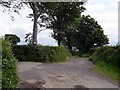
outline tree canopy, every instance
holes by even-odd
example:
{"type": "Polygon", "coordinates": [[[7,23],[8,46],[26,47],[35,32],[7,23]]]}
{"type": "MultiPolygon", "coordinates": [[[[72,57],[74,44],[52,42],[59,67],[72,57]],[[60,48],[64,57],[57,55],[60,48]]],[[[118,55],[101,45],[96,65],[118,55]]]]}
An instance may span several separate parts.
{"type": "Polygon", "coordinates": [[[109,43],[107,42],[109,41],[106,35],[105,36],[102,28],[95,19],[91,17],[88,14],[87,16],[83,15],[78,19],[76,19],[76,21],[70,26],[69,27],[67,31],[66,29],[65,36],[63,43],[68,46],[69,50],[70,48],[71,50],[74,45],[78,50],[79,48],[79,51],[86,51],[93,47],[96,47],[101,46],[109,43]]]}
{"type": "Polygon", "coordinates": [[[42,19],[39,21],[42,21],[47,24],[46,25],[45,27],[50,28],[50,27],[52,28],[54,33],[53,32],[53,37],[58,41],[58,45],[60,45],[61,42],[63,37],[62,33],[67,25],[69,25],[74,19],[75,18],[85,9],[82,5],[84,4],[84,0],[79,2],[22,2],[14,3],[14,0],[12,0],[8,2],[1,2],[0,4],[12,10],[14,10],[14,12],[19,13],[19,11],[23,6],[23,4],[28,5],[33,12],[33,13],[28,15],[31,17],[33,17],[33,27],[32,40],[32,44],[35,45],[37,44],[37,37],[38,29],[38,25],[43,26],[45,25],[39,24],[42,22],[39,22],[38,18],[42,19]]]}
{"type": "MultiPolygon", "coordinates": [[[[74,45],[77,49],[82,50],[83,48],[83,51],[90,50],[88,49],[93,47],[100,46],[101,46],[108,43],[109,40],[108,39],[106,35],[105,36],[102,28],[95,19],[89,16],[90,15],[85,16],[80,14],[85,10],[84,6],[83,6],[85,2],[81,1],[82,2],[25,2],[27,3],[22,2],[23,4],[28,5],[31,10],[32,8],[33,13],[28,15],[30,18],[33,17],[33,33],[30,34],[26,34],[26,39],[26,40],[30,42],[30,44],[36,45],[37,43],[37,34],[39,30],[38,28],[38,24],[41,27],[46,27],[46,29],[49,28],[53,30],[52,37],[57,40],[59,46],[62,45],[66,45],[71,50],[74,45]],[[32,34],[32,39],[31,36],[28,40],[27,38],[32,34]]],[[[1,3],[8,8],[14,8],[13,10],[16,12],[19,12],[15,9],[19,9],[18,10],[23,7],[21,3],[17,4],[11,3],[1,3]],[[12,7],[11,6],[12,4],[12,7]]],[[[42,31],[41,29],[40,31],[42,31]]]]}
{"type": "Polygon", "coordinates": [[[76,19],[74,18],[78,18],[82,11],[83,12],[85,9],[83,6],[84,3],[82,2],[63,2],[55,3],[57,2],[53,3],[53,2],[51,3],[45,3],[47,4],[46,6],[48,11],[47,15],[48,14],[50,18],[50,28],[54,29],[53,30],[53,35],[52,35],[54,39],[56,39],[58,41],[58,45],[60,46],[62,41],[64,37],[64,33],[66,28],[76,19]]]}
{"type": "MultiPolygon", "coordinates": [[[[29,5],[30,9],[32,9],[33,13],[29,15],[34,17],[33,22],[34,22],[33,26],[32,41],[33,46],[35,43],[35,45],[37,44],[37,40],[38,26],[37,27],[38,22],[38,18],[42,19],[42,21],[46,21],[47,19],[47,24],[48,22],[53,29],[54,31],[54,37],[56,33],[56,32],[60,32],[57,34],[57,38],[56,41],[57,39],[59,43],[61,40],[61,36],[62,36],[61,34],[65,27],[84,9],[83,6],[79,6],[82,5],[83,5],[84,2],[82,1],[78,3],[76,2],[26,2],[26,3],[24,2],[15,4],[14,1],[11,1],[7,2],[3,2],[2,5],[8,8],[12,8],[15,12],[19,12],[18,10],[22,8],[23,4],[28,5],[29,5]]],[[[39,25],[41,25],[40,23],[39,25]]]]}

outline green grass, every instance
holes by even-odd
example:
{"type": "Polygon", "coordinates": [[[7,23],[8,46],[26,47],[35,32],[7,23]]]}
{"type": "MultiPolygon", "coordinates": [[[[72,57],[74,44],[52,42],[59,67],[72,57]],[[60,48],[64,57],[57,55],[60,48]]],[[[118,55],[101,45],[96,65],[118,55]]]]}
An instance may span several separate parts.
{"type": "Polygon", "coordinates": [[[108,65],[106,65],[106,64],[101,62],[101,63],[96,65],[94,68],[94,70],[106,76],[111,78],[112,79],[116,81],[119,81],[120,79],[118,69],[112,66],[108,65]]]}

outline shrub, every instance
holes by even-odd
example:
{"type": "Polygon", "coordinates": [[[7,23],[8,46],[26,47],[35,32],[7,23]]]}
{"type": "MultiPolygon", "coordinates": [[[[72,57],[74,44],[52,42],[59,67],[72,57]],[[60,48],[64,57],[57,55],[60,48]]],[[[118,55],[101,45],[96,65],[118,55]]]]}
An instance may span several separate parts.
{"type": "Polygon", "coordinates": [[[16,68],[16,63],[17,61],[12,53],[11,46],[10,47],[10,42],[6,41],[7,40],[2,40],[1,44],[2,42],[2,87],[5,88],[15,88],[18,82],[18,78],[16,68]]]}
{"type": "Polygon", "coordinates": [[[98,49],[96,48],[90,48],[88,52],[89,55],[91,55],[98,49]]]}
{"type": "Polygon", "coordinates": [[[101,61],[105,63],[111,65],[115,65],[113,66],[118,68],[120,55],[120,46],[116,46],[112,47],[108,46],[105,46],[101,47],[97,49],[96,50],[93,54],[92,57],[91,55],[89,59],[96,62],[96,63],[100,63],[101,61]]]}
{"type": "Polygon", "coordinates": [[[108,59],[111,65],[118,66],[120,69],[120,46],[116,48],[112,54],[112,55],[109,56],[108,59]]]}
{"type": "Polygon", "coordinates": [[[44,46],[36,45],[38,46],[26,45],[16,45],[18,46],[13,46],[13,51],[16,57],[19,61],[28,61],[43,62],[56,62],[63,61],[67,60],[67,59],[70,55],[70,54],[69,50],[64,47],[59,46],[61,47],[59,47],[55,46],[57,47],[53,46],[44,46]]]}
{"type": "Polygon", "coordinates": [[[112,78],[118,81],[120,80],[119,76],[120,74],[119,75],[120,70],[119,72],[120,68],[120,58],[119,60],[120,56],[120,46],[114,46],[112,47],[108,46],[104,46],[106,47],[101,47],[96,50],[92,56],[91,55],[89,59],[93,61],[96,65],[96,67],[95,67],[97,71],[99,71],[112,78]]]}
{"type": "Polygon", "coordinates": [[[115,49],[111,48],[113,47],[109,47],[107,48],[106,49],[106,50],[102,52],[99,58],[102,58],[100,59],[105,61],[104,62],[108,64],[109,63],[109,59],[107,59],[111,56],[115,49]]]}

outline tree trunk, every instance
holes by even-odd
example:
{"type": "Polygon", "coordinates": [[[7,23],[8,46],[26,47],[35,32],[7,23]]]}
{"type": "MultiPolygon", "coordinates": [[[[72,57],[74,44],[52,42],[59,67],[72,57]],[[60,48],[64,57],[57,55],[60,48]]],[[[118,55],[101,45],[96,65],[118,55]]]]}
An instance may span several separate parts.
{"type": "Polygon", "coordinates": [[[32,41],[32,45],[37,45],[37,23],[38,17],[37,16],[37,12],[34,12],[34,18],[33,31],[33,36],[32,41]]]}
{"type": "Polygon", "coordinates": [[[37,2],[28,2],[30,6],[33,11],[34,19],[33,30],[32,41],[32,45],[36,45],[37,43],[37,21],[40,14],[39,13],[38,9],[37,2]]]}
{"type": "Polygon", "coordinates": [[[72,45],[70,37],[70,35],[67,35],[67,42],[68,48],[71,52],[72,50],[72,45]]]}
{"type": "Polygon", "coordinates": [[[62,36],[62,35],[59,29],[57,37],[58,45],[59,46],[61,46],[62,36]]]}
{"type": "Polygon", "coordinates": [[[61,42],[62,41],[58,40],[58,46],[61,46],[61,42]]]}

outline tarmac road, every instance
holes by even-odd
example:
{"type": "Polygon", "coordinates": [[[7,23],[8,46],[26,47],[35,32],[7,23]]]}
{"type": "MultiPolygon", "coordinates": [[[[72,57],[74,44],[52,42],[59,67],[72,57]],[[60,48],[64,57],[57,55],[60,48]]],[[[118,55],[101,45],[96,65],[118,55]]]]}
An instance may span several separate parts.
{"type": "MultiPolygon", "coordinates": [[[[46,63],[28,62],[18,62],[17,69],[18,67],[18,74],[22,82],[26,81],[30,83],[35,83],[37,81],[45,81],[45,83],[44,87],[47,88],[72,88],[76,85],[83,85],[88,88],[118,88],[118,84],[119,83],[115,82],[109,78],[92,70],[92,66],[93,67],[95,66],[86,58],[74,58],[76,57],[72,58],[68,61],[67,62],[55,63],[46,63]]],[[[20,87],[22,86],[17,86],[20,87]]]]}

